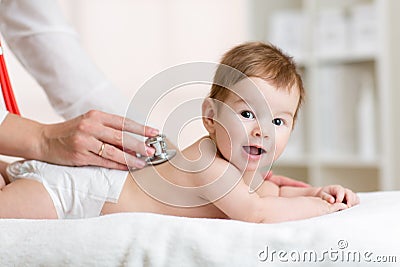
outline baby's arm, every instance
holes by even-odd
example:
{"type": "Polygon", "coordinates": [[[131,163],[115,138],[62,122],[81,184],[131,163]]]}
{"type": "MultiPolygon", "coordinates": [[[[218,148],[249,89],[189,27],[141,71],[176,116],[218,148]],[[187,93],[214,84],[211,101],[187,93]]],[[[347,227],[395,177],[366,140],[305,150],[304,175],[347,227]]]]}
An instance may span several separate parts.
{"type": "Polygon", "coordinates": [[[214,204],[232,219],[261,223],[273,223],[285,221],[304,219],[331,213],[348,208],[344,203],[337,203],[331,204],[320,198],[314,197],[290,197],[292,198],[271,196],[267,197],[259,197],[256,193],[250,194],[248,191],[248,187],[241,181],[229,194],[214,203],[214,204]]]}
{"type": "Polygon", "coordinates": [[[330,186],[318,187],[301,188],[291,187],[280,187],[280,196],[289,197],[304,196],[308,196],[319,197],[323,199],[332,204],[336,202],[337,203],[346,203],[350,207],[359,204],[359,199],[357,195],[349,189],[343,187],[339,185],[328,185],[330,186]]]}
{"type": "MultiPolygon", "coordinates": [[[[262,223],[269,223],[293,220],[304,219],[334,212],[346,208],[346,204],[338,203],[331,204],[320,198],[314,197],[306,197],[302,196],[286,198],[288,197],[270,196],[261,197],[256,193],[250,193],[248,187],[241,178],[241,173],[231,165],[227,164],[228,166],[225,165],[218,180],[207,181],[203,180],[207,184],[218,182],[221,186],[210,189],[206,187],[202,192],[202,197],[210,200],[218,208],[222,211],[230,218],[244,221],[262,223]],[[222,187],[227,188],[228,183],[232,185],[225,193],[222,187]]],[[[218,170],[215,169],[215,163],[214,166],[210,168],[204,173],[205,177],[217,177],[218,170]]]]}
{"type": "MultiPolygon", "coordinates": [[[[343,187],[339,185],[332,185],[321,187],[309,187],[287,186],[279,186],[267,180],[262,183],[262,185],[256,190],[257,194],[261,197],[271,196],[292,197],[307,196],[314,197],[318,197],[332,204],[336,202],[341,203],[339,202],[346,203],[350,207],[359,204],[359,199],[357,195],[349,189],[343,187]]],[[[243,177],[246,184],[250,184],[251,177],[243,177]]]]}

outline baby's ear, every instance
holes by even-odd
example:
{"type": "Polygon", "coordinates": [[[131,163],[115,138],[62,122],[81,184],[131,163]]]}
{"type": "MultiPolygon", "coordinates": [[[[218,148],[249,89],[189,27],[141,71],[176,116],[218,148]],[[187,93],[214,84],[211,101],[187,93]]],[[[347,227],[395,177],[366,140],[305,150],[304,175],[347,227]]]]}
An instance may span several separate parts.
{"type": "Polygon", "coordinates": [[[204,99],[202,106],[202,116],[203,124],[206,129],[210,134],[214,133],[215,121],[214,119],[216,115],[216,105],[213,99],[207,97],[207,98],[204,99]]]}

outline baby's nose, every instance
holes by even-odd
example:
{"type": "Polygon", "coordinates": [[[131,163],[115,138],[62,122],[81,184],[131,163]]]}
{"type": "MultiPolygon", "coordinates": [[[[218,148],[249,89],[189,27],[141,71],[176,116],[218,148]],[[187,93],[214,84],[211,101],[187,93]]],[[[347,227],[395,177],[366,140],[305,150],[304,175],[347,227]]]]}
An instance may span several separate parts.
{"type": "Polygon", "coordinates": [[[255,127],[252,132],[252,135],[256,137],[267,138],[270,136],[269,131],[268,129],[263,129],[259,127],[255,127]]]}

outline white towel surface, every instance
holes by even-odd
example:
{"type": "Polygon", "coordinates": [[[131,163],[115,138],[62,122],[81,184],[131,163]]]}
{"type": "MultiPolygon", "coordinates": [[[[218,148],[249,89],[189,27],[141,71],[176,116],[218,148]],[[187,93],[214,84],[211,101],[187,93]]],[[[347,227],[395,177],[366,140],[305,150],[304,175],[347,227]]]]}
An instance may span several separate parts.
{"type": "Polygon", "coordinates": [[[123,213],[88,219],[64,220],[26,220],[4,219],[0,220],[0,266],[190,266],[367,266],[400,266],[400,191],[388,192],[360,193],[361,204],[348,210],[320,217],[299,221],[275,224],[256,224],[230,220],[186,218],[144,213],[123,213]],[[393,262],[377,263],[384,260],[393,262]]]}

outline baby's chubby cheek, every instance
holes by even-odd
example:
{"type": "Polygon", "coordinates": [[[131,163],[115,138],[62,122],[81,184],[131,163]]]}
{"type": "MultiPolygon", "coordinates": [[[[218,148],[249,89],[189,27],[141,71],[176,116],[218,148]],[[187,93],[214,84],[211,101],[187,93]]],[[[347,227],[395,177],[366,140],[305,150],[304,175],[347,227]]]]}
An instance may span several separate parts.
{"type": "Polygon", "coordinates": [[[286,146],[288,142],[288,137],[286,138],[277,138],[275,141],[274,161],[278,159],[281,155],[286,147],[286,146]]]}

